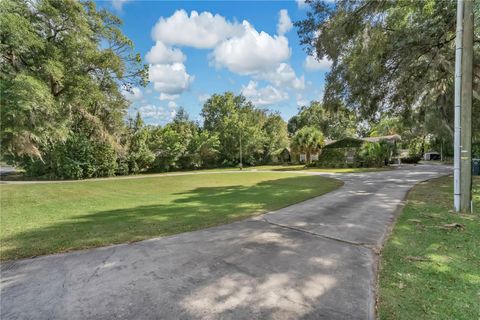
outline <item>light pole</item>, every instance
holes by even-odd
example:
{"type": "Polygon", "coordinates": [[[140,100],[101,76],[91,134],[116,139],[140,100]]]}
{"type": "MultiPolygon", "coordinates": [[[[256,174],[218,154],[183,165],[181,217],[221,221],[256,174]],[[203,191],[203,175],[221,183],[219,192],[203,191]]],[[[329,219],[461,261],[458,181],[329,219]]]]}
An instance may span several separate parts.
{"type": "Polygon", "coordinates": [[[242,128],[240,128],[239,140],[240,144],[239,156],[240,160],[239,167],[241,171],[243,169],[242,156],[242,128]]]}

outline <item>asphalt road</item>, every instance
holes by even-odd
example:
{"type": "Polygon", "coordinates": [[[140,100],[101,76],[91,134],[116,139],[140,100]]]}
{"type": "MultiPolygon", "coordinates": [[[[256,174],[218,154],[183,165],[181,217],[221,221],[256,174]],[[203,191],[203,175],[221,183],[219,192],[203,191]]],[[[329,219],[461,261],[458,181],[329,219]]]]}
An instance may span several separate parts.
{"type": "Polygon", "coordinates": [[[345,182],[344,186],[328,194],[273,212],[247,220],[213,228],[135,243],[9,262],[1,264],[1,319],[264,319],[375,319],[375,302],[376,256],[396,216],[408,190],[418,182],[452,172],[450,167],[422,165],[406,167],[391,171],[335,175],[345,182]]]}

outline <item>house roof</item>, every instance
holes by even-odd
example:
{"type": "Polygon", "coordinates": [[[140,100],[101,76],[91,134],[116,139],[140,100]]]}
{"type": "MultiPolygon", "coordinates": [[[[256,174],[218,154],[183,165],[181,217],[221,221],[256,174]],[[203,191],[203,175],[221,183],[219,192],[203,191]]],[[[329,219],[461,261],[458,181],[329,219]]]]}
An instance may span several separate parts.
{"type": "Polygon", "coordinates": [[[273,151],[271,154],[277,156],[275,155],[280,155],[282,153],[286,150],[289,154],[291,151],[290,147],[283,147],[285,148],[281,148],[273,151]]]}
{"type": "Polygon", "coordinates": [[[401,137],[398,135],[386,135],[388,136],[369,137],[359,138],[355,138],[349,137],[337,140],[326,140],[324,145],[330,148],[337,148],[354,147],[358,147],[364,142],[378,142],[382,141],[393,142],[400,141],[401,137]]]}
{"type": "Polygon", "coordinates": [[[401,141],[401,136],[396,134],[392,135],[390,135],[374,137],[370,137],[360,138],[362,140],[370,142],[376,142],[383,141],[392,142],[401,141]]]}
{"type": "Polygon", "coordinates": [[[325,143],[325,147],[330,148],[341,148],[358,147],[364,142],[363,140],[355,138],[348,137],[343,139],[335,140],[327,140],[325,143]]]}

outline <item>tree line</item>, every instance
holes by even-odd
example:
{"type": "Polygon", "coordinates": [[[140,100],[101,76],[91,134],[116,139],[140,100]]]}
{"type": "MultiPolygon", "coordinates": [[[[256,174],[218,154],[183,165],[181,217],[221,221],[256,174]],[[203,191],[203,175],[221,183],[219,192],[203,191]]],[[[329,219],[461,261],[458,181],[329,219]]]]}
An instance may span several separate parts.
{"type": "MultiPolygon", "coordinates": [[[[320,120],[323,130],[330,129],[321,113],[314,119],[310,116],[322,110],[318,102],[310,108],[305,107],[288,125],[279,114],[257,108],[242,96],[231,93],[215,94],[206,101],[201,112],[203,124],[190,120],[184,109],[179,110],[172,122],[162,127],[144,125],[140,114],[134,119],[125,120],[129,104],[122,93],[147,83],[147,66],[143,64],[132,43],[120,30],[121,20],[103,8],[99,11],[93,1],[58,1],[54,0],[28,1],[5,0],[0,3],[1,73],[1,147],[2,159],[26,170],[28,175],[55,178],[84,178],[136,173],[144,171],[162,171],[238,165],[241,140],[244,164],[251,165],[269,162],[273,151],[289,146],[289,134],[320,120]]],[[[329,113],[339,124],[335,131],[341,130],[342,121],[352,123],[351,114],[344,118],[329,113]]]]}
{"type": "MultiPolygon", "coordinates": [[[[453,106],[454,16],[454,3],[450,1],[405,1],[400,4],[387,1],[340,1],[334,5],[324,1],[311,1],[306,20],[295,22],[301,42],[309,53],[318,58],[328,57],[333,63],[332,70],[327,74],[324,99],[299,108],[298,113],[286,122],[277,113],[257,108],[243,96],[229,92],[213,95],[203,104],[200,123],[190,120],[184,109],[180,109],[172,122],[162,127],[145,125],[140,116],[125,121],[129,104],[123,93],[147,84],[148,72],[133,44],[120,30],[121,20],[106,10],[97,8],[93,1],[53,0],[5,0],[0,3],[0,126],[1,157],[8,162],[25,169],[29,175],[56,178],[84,178],[136,173],[144,171],[163,171],[237,165],[240,159],[240,144],[244,163],[248,165],[268,163],[277,151],[289,146],[308,155],[318,150],[327,140],[374,135],[402,134],[404,147],[409,147],[412,154],[420,154],[430,147],[451,150],[453,106]]],[[[480,108],[478,97],[479,79],[478,64],[475,64],[474,77],[475,100],[472,113],[477,115],[480,108]]],[[[474,137],[478,140],[479,116],[473,119],[474,137]]],[[[479,41],[475,41],[475,57],[479,55],[479,41]]],[[[476,18],[480,16],[478,1],[475,5],[476,18]]],[[[479,33],[477,22],[475,32],[477,40],[479,33]]]]}

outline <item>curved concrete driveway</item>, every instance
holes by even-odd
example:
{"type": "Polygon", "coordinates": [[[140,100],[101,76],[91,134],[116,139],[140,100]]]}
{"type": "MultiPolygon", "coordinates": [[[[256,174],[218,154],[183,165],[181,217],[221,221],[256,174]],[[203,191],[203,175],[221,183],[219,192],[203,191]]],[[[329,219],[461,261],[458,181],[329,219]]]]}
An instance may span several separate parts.
{"type": "Polygon", "coordinates": [[[382,172],[335,175],[346,183],[343,187],[326,195],[248,220],[208,229],[140,242],[6,263],[2,265],[1,319],[298,319],[374,319],[376,254],[384,239],[408,190],[418,182],[451,172],[448,167],[423,165],[382,172]]]}

